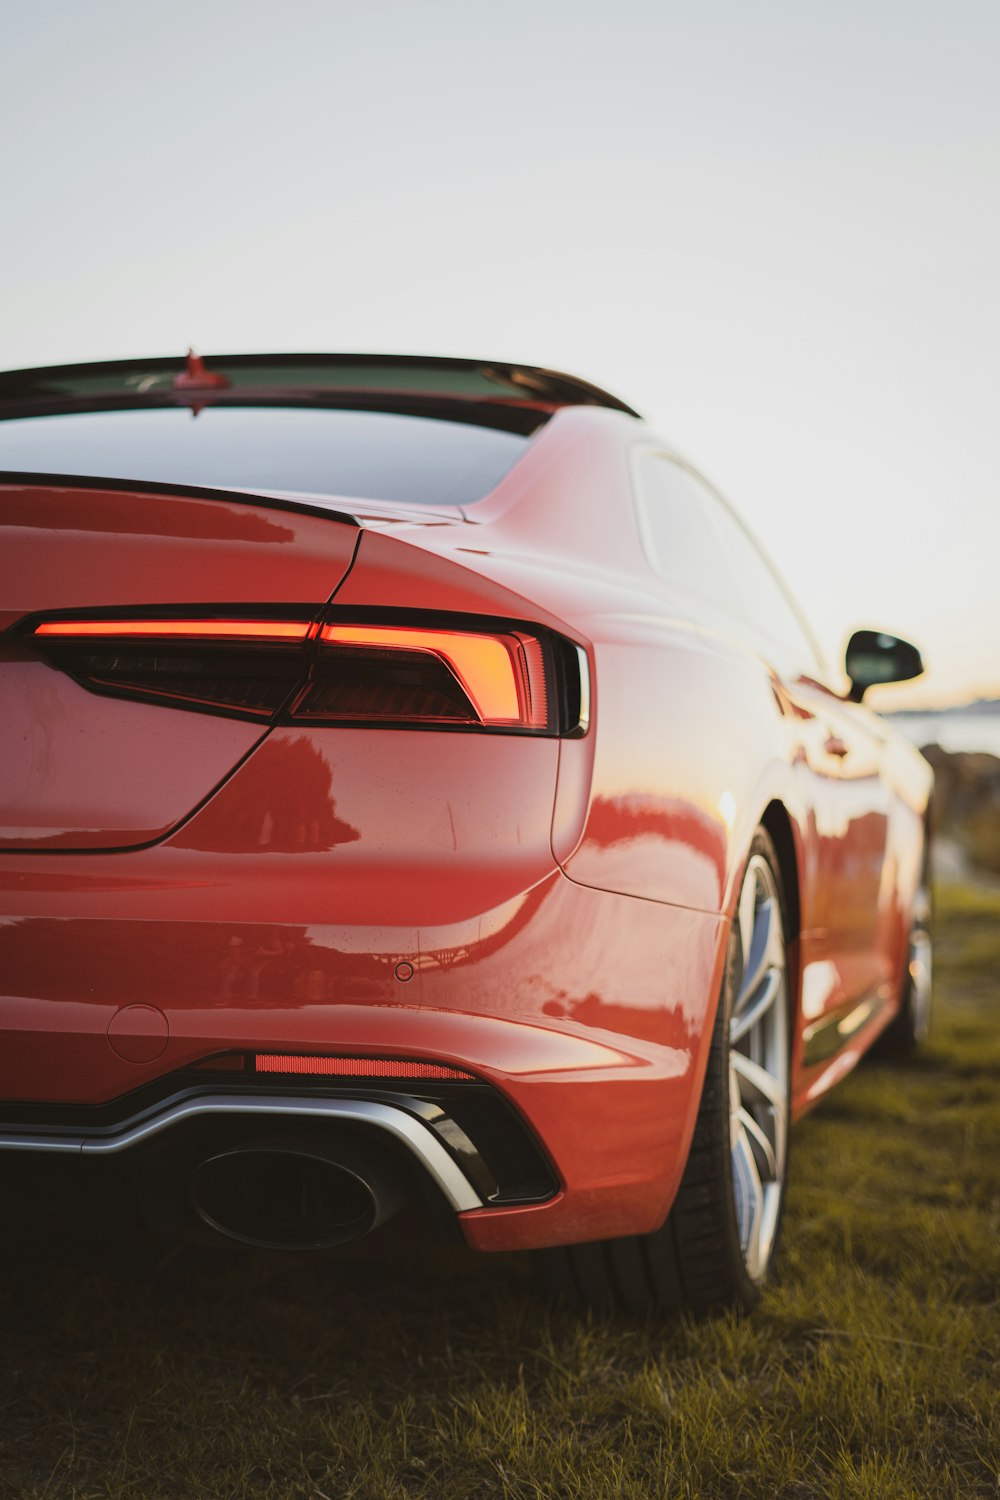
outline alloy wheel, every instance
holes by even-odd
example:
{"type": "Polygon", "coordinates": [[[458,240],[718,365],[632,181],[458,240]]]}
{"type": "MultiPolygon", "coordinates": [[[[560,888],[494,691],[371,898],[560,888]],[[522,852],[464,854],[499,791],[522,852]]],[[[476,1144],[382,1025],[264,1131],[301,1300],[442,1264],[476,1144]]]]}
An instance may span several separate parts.
{"type": "Polygon", "coordinates": [[[927,882],[922,883],[915,896],[908,952],[908,974],[910,1021],[913,1043],[920,1044],[927,1040],[930,1031],[932,980],[932,942],[930,930],[931,910],[931,891],[927,882]]]}
{"type": "Polygon", "coordinates": [[[755,1283],[763,1282],[774,1247],[779,1222],[787,1154],[789,1063],[786,956],[781,907],[775,878],[767,859],[755,853],[747,866],[737,910],[735,997],[729,1023],[730,1152],[737,1227],[747,1273],[755,1283]]]}

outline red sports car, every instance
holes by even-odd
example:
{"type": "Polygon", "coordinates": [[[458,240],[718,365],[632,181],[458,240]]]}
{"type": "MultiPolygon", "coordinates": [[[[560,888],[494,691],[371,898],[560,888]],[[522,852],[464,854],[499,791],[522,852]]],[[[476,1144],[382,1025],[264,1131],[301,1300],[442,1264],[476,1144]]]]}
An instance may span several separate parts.
{"type": "Polygon", "coordinates": [[[881,1036],[904,1048],[925,1035],[929,1009],[928,764],[859,701],[867,687],[921,671],[915,648],[872,630],[851,638],[844,696],[774,569],[722,497],[620,400],[580,380],[539,368],[407,356],[194,356],[0,374],[0,626],[3,716],[0,947],[0,1217],[65,1222],[87,1209],[266,1247],[328,1248],[365,1235],[401,1208],[480,1250],[534,1249],[550,1282],[585,1299],[634,1307],[752,1305],[773,1261],[785,1189],[788,1128],[881,1036]]]}

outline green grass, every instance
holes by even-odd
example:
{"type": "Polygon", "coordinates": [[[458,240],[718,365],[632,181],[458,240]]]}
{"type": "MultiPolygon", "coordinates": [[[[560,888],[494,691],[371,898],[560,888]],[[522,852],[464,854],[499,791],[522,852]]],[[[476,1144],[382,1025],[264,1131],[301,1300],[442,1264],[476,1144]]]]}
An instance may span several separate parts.
{"type": "Polygon", "coordinates": [[[0,1494],[4,1497],[318,1497],[322,1500],[469,1500],[473,1497],[608,1497],[943,1500],[1000,1494],[1000,1042],[1000,894],[943,889],[938,898],[938,1006],[933,1043],[910,1065],[865,1064],[796,1130],[780,1277],[751,1319],[658,1327],[575,1317],[543,1305],[519,1261],[423,1251],[380,1263],[265,1259],[158,1246],[10,1248],[0,1258],[0,1494]]]}

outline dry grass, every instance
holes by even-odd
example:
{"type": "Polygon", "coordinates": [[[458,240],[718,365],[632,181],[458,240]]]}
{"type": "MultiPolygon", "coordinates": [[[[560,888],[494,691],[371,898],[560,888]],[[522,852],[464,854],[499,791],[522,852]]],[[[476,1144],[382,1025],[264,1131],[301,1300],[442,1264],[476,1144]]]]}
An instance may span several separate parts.
{"type": "Polygon", "coordinates": [[[664,1328],[579,1320],[542,1305],[518,1262],[426,1253],[381,1264],[278,1261],[138,1244],[8,1248],[1,1260],[0,1495],[142,1500],[299,1496],[333,1500],[456,1500],[468,1497],[643,1497],[919,1500],[996,1496],[1000,1490],[1000,1105],[997,1088],[1000,895],[944,891],[939,902],[939,1003],[935,1040],[918,1062],[901,1067],[869,1062],[797,1130],[781,1275],[754,1318],[664,1328]]]}

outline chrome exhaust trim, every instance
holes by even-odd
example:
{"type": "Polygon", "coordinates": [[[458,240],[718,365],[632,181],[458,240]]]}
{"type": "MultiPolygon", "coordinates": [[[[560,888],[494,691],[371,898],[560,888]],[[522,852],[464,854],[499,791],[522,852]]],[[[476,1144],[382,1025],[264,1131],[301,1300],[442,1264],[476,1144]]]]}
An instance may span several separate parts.
{"type": "Polygon", "coordinates": [[[268,1119],[339,1121],[369,1126],[388,1135],[407,1150],[428,1173],[455,1212],[483,1208],[484,1202],[465,1174],[426,1125],[400,1108],[368,1100],[301,1098],[249,1095],[207,1095],[175,1101],[159,1111],[105,1133],[49,1132],[0,1133],[0,1150],[55,1152],[88,1156],[102,1156],[123,1152],[187,1120],[209,1116],[245,1116],[268,1119]]]}

